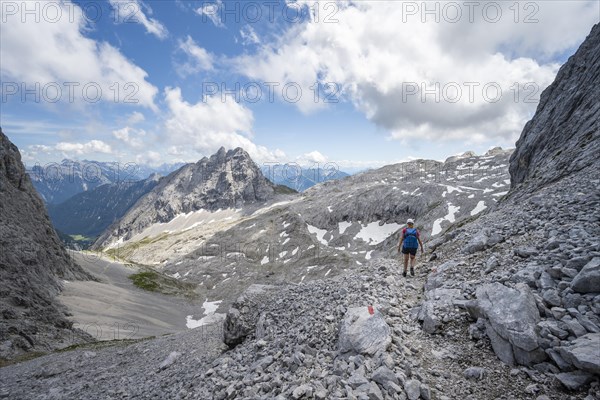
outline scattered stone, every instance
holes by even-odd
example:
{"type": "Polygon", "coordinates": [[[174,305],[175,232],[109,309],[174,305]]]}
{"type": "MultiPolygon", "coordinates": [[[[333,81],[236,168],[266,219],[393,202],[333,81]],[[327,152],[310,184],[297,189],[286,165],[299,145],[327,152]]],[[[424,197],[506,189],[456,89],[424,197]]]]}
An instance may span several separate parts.
{"type": "Polygon", "coordinates": [[[580,389],[595,379],[593,375],[582,371],[575,371],[573,372],[568,372],[560,373],[555,375],[558,380],[568,389],[573,390],[578,390],[580,389]]]}
{"type": "Polygon", "coordinates": [[[464,377],[468,379],[475,379],[480,380],[484,378],[486,372],[485,368],[477,367],[470,367],[463,371],[463,373],[464,377]]]}
{"type": "Polygon", "coordinates": [[[418,400],[421,394],[420,388],[421,386],[421,382],[415,379],[411,379],[406,381],[404,385],[404,389],[409,400],[418,400]]]}
{"type": "Polygon", "coordinates": [[[181,357],[181,353],[175,351],[170,353],[166,359],[159,365],[159,370],[163,370],[171,366],[180,355],[181,357]]]}
{"type": "Polygon", "coordinates": [[[391,343],[391,333],[390,329],[381,313],[377,309],[372,316],[366,306],[364,307],[357,307],[348,309],[341,325],[339,336],[339,349],[341,353],[352,352],[363,354],[374,355],[377,351],[386,350],[391,343]]]}
{"type": "Polygon", "coordinates": [[[531,247],[519,247],[514,250],[515,254],[520,257],[524,258],[528,258],[532,256],[534,256],[538,254],[538,252],[535,248],[531,247]]]}
{"type": "Polygon", "coordinates": [[[305,397],[310,398],[312,395],[312,386],[307,384],[303,385],[301,385],[295,388],[292,393],[292,397],[295,399],[299,399],[305,397]]]}
{"type": "Polygon", "coordinates": [[[569,363],[580,369],[600,375],[600,333],[589,333],[575,340],[568,345],[555,348],[565,362],[569,363]]]}
{"type": "Polygon", "coordinates": [[[576,292],[583,293],[600,293],[600,257],[595,257],[585,265],[573,280],[571,286],[576,292]]]}

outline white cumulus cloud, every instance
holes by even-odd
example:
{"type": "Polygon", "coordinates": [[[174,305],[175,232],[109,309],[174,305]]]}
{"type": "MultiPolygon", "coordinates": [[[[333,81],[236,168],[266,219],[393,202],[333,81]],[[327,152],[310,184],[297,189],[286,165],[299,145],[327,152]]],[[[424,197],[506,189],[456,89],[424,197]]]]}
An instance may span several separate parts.
{"type": "Polygon", "coordinates": [[[111,154],[113,151],[110,145],[100,140],[92,140],[85,143],[61,142],[58,143],[53,147],[57,150],[69,154],[84,155],[82,154],[100,153],[111,154]]]}
{"type": "Polygon", "coordinates": [[[190,147],[200,154],[211,154],[215,152],[222,146],[229,149],[240,147],[247,151],[255,161],[278,159],[285,155],[279,150],[270,151],[267,147],[255,144],[252,140],[252,127],[254,120],[251,110],[234,101],[222,101],[220,96],[209,96],[195,104],[185,101],[182,97],[180,88],[165,88],[165,101],[169,111],[165,124],[166,140],[173,146],[180,146],[171,149],[178,149],[182,146],[190,147]]]}
{"type": "MultiPolygon", "coordinates": [[[[597,20],[597,1],[563,2],[531,2],[530,6],[515,2],[519,13],[509,8],[513,3],[480,1],[470,17],[468,8],[462,3],[448,1],[426,2],[400,2],[384,1],[358,2],[336,1],[319,4],[320,13],[305,23],[292,25],[277,38],[259,46],[255,53],[242,55],[232,60],[237,71],[253,79],[288,84],[298,84],[303,90],[302,98],[294,104],[303,112],[308,113],[326,108],[326,98],[339,98],[349,102],[369,119],[387,132],[390,138],[409,142],[421,139],[437,140],[441,139],[460,140],[477,143],[492,140],[513,144],[525,123],[535,110],[540,93],[553,79],[559,67],[553,60],[580,43],[597,20]],[[315,102],[314,93],[315,83],[322,85],[330,84],[334,97],[323,93],[315,102]],[[450,22],[456,15],[450,13],[453,4],[458,4],[462,13],[458,21],[450,22]],[[501,4],[500,20],[493,22],[495,4],[501,4]],[[527,18],[538,21],[534,23],[525,23],[527,18]],[[426,14],[424,6],[432,13],[426,14]]],[[[313,1],[296,1],[298,5],[315,7],[313,1]]]]}
{"type": "Polygon", "coordinates": [[[54,13],[59,16],[55,19],[41,18],[36,22],[34,18],[28,18],[22,22],[20,13],[2,16],[2,44],[0,48],[0,58],[2,62],[1,76],[4,83],[22,85],[29,89],[38,87],[37,91],[43,95],[42,101],[59,99],[65,103],[88,104],[95,105],[99,101],[147,107],[156,110],[154,99],[159,90],[146,80],[147,73],[128,59],[116,48],[105,42],[98,42],[85,36],[85,33],[90,27],[78,5],[66,2],[50,2],[55,7],[59,7],[61,11],[54,13]]]}
{"type": "Polygon", "coordinates": [[[139,0],[108,0],[113,8],[116,15],[115,21],[119,23],[129,23],[134,22],[143,25],[147,32],[154,35],[161,40],[166,38],[168,35],[168,31],[164,25],[157,20],[149,17],[144,13],[144,8],[149,13],[153,12],[146,4],[139,0]]]}
{"type": "Polygon", "coordinates": [[[202,71],[208,71],[213,70],[214,56],[202,47],[198,46],[196,42],[188,35],[185,40],[179,40],[178,49],[186,55],[187,61],[181,64],[176,64],[176,69],[180,75],[184,76],[196,73],[202,71]]]}
{"type": "Polygon", "coordinates": [[[146,132],[142,129],[136,129],[130,127],[126,127],[119,129],[112,132],[113,137],[121,141],[127,145],[135,149],[140,149],[148,145],[144,139],[146,139],[146,132]]]}

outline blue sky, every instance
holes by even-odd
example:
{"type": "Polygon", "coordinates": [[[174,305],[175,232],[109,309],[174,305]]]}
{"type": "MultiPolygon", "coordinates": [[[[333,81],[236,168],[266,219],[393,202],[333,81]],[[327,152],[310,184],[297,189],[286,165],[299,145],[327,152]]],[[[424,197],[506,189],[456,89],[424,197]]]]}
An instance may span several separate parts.
{"type": "Polygon", "coordinates": [[[541,92],[553,79],[560,65],[573,53],[600,17],[600,1],[489,2],[443,2],[377,1],[292,1],[284,2],[107,0],[103,1],[58,1],[2,2],[1,65],[2,93],[0,124],[11,140],[19,146],[26,164],[44,163],[70,158],[157,164],[196,160],[221,148],[244,147],[257,162],[295,162],[314,165],[332,161],[349,171],[417,158],[441,159],[470,149],[481,153],[494,146],[513,147],[525,122],[533,115],[541,92]],[[235,99],[236,83],[242,94],[235,99]],[[224,97],[221,86],[230,92],[224,97]],[[263,96],[254,102],[256,92],[263,96]]]}

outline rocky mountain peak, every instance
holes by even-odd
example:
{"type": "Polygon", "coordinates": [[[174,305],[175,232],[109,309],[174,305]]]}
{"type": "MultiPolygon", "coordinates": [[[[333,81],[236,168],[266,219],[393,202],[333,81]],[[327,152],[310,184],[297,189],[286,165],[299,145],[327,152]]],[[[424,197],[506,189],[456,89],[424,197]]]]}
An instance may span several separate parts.
{"type": "Polygon", "coordinates": [[[195,164],[188,164],[160,181],[157,186],[143,197],[129,210],[125,216],[100,237],[96,243],[102,247],[121,237],[129,238],[155,223],[164,223],[170,221],[178,215],[201,210],[214,211],[222,209],[242,208],[245,204],[263,202],[271,198],[275,194],[274,186],[263,175],[260,169],[242,148],[227,151],[222,147],[214,154],[203,158],[195,164]]]}
{"type": "Polygon", "coordinates": [[[484,155],[485,156],[494,156],[502,153],[505,151],[502,147],[498,146],[496,146],[487,151],[484,155]]]}
{"type": "Polygon", "coordinates": [[[445,161],[446,162],[452,162],[467,158],[474,157],[478,156],[477,155],[474,151],[465,151],[465,152],[459,155],[456,155],[448,157],[445,161]]]}

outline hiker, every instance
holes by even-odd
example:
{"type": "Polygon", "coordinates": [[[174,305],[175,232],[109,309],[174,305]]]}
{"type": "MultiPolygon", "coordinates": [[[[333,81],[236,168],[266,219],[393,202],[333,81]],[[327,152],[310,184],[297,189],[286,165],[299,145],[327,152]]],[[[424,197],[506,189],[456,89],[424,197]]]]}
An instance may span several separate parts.
{"type": "Polygon", "coordinates": [[[402,234],[398,248],[398,252],[402,252],[404,258],[403,261],[404,262],[403,277],[406,277],[409,257],[410,254],[410,270],[411,276],[414,276],[414,270],[415,258],[419,245],[420,245],[422,255],[424,253],[423,246],[420,237],[419,231],[414,226],[414,219],[407,219],[407,226],[402,230],[402,234]]]}

